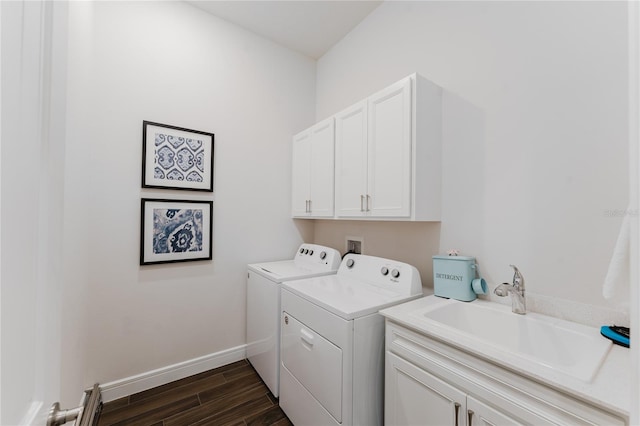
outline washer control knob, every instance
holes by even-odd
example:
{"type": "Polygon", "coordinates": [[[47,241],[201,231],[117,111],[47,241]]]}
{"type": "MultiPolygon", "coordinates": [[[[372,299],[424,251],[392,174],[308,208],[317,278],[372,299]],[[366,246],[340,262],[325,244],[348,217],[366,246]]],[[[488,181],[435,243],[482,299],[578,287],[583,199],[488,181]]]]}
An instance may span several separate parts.
{"type": "Polygon", "coordinates": [[[309,255],[313,255],[313,250],[309,250],[309,255]]]}
{"type": "Polygon", "coordinates": [[[382,267],[380,273],[384,276],[388,275],[389,271],[387,267],[382,267]]]}
{"type": "Polygon", "coordinates": [[[300,254],[303,254],[305,249],[304,248],[300,248],[300,252],[299,250],[300,254]]]}
{"type": "Polygon", "coordinates": [[[352,268],[353,267],[355,262],[354,261],[353,259],[348,259],[346,264],[348,268],[352,268]]]}
{"type": "Polygon", "coordinates": [[[398,269],[393,269],[391,273],[392,277],[394,278],[398,278],[400,275],[400,271],[396,270],[398,269]]]}
{"type": "Polygon", "coordinates": [[[309,250],[307,249],[305,249],[304,252],[304,254],[308,254],[309,250]]]}
{"type": "Polygon", "coordinates": [[[320,256],[320,259],[325,259],[327,255],[327,253],[323,251],[322,251],[319,256],[320,256]]]}

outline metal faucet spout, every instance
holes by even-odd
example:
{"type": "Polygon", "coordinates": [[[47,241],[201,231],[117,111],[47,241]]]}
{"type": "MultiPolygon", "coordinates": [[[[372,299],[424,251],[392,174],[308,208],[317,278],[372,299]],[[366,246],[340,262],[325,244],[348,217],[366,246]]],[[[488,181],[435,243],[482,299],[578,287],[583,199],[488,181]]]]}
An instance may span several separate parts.
{"type": "Polygon", "coordinates": [[[505,297],[510,294],[512,303],[512,312],[518,314],[526,314],[525,285],[525,281],[523,276],[519,270],[515,265],[510,265],[514,270],[513,284],[505,283],[501,284],[494,289],[494,294],[501,297],[505,297]]]}
{"type": "Polygon", "coordinates": [[[514,265],[509,265],[514,269],[513,285],[517,288],[522,288],[523,293],[524,291],[524,278],[517,267],[514,265]]]}

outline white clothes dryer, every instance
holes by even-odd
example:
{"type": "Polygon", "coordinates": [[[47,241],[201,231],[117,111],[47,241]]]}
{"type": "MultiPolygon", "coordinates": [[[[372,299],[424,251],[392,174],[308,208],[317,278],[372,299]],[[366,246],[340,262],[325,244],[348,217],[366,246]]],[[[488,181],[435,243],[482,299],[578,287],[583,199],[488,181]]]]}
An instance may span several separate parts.
{"type": "Polygon", "coordinates": [[[275,397],[279,396],[280,342],[280,315],[281,311],[280,284],[286,281],[331,274],[335,274],[341,261],[340,253],[335,249],[323,246],[311,244],[302,244],[292,260],[250,264],[248,266],[247,297],[247,358],[275,397]]]}
{"type": "Polygon", "coordinates": [[[384,366],[384,318],[377,312],[381,309],[423,296],[418,269],[408,264],[371,256],[347,254],[335,275],[285,282],[282,287],[280,406],[295,425],[364,425],[371,426],[383,424],[384,366]]]}

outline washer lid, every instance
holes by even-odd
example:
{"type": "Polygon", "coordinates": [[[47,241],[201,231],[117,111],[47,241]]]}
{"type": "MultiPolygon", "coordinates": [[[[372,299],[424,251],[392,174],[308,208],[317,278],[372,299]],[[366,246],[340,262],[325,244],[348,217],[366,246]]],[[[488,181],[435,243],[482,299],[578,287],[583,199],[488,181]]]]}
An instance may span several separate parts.
{"type": "Polygon", "coordinates": [[[268,262],[247,265],[249,269],[275,282],[280,282],[304,278],[315,277],[330,274],[335,274],[336,270],[329,270],[326,266],[317,264],[306,263],[302,264],[293,260],[284,260],[286,261],[268,262]]]}
{"type": "Polygon", "coordinates": [[[354,319],[374,313],[381,309],[406,301],[421,297],[423,294],[411,295],[402,294],[361,281],[334,275],[290,281],[283,284],[283,288],[347,320],[354,319]]]}

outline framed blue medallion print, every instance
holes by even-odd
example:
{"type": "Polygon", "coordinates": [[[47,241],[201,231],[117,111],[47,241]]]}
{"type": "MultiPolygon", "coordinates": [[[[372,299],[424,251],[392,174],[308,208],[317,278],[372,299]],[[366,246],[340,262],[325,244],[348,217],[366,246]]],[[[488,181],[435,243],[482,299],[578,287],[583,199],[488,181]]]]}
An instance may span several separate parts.
{"type": "Polygon", "coordinates": [[[205,260],[212,260],[212,201],[172,200],[142,198],[141,203],[141,226],[140,265],[205,260]]]}
{"type": "Polygon", "coordinates": [[[149,188],[177,189],[213,192],[213,168],[214,134],[210,133],[147,121],[143,121],[143,150],[142,173],[142,187],[149,188]]]}

